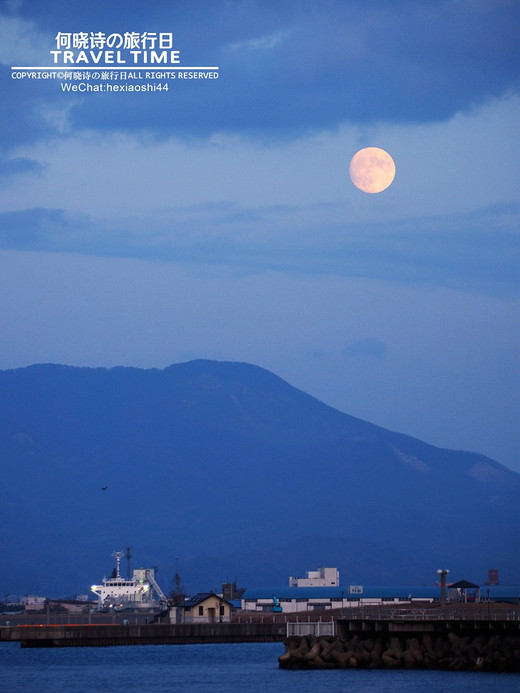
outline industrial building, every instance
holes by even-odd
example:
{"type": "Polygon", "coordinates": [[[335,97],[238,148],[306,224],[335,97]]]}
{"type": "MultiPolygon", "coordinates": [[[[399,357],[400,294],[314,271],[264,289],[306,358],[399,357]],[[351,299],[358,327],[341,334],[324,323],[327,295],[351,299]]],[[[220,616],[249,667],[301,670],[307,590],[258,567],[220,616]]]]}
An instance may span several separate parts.
{"type": "MultiPolygon", "coordinates": [[[[354,586],[302,587],[298,588],[290,587],[247,589],[242,597],[241,606],[243,610],[248,611],[267,613],[280,610],[285,613],[305,612],[309,613],[316,610],[345,609],[365,606],[399,604],[406,606],[419,602],[432,602],[440,599],[440,589],[439,585],[423,586],[354,586]]],[[[469,588],[457,588],[447,585],[447,603],[458,603],[471,601],[520,603],[520,586],[473,586],[469,588]]]]}
{"type": "Polygon", "coordinates": [[[337,568],[327,567],[321,567],[316,571],[308,571],[305,578],[293,577],[289,577],[289,587],[303,587],[339,586],[339,572],[337,568]]]}

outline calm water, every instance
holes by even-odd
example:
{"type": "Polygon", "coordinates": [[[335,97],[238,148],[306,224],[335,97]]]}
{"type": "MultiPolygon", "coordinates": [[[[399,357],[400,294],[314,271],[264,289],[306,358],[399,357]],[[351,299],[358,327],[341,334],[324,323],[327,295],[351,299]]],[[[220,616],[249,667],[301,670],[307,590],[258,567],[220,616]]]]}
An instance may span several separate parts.
{"type": "Polygon", "coordinates": [[[32,693],[127,693],[138,690],[148,693],[184,692],[233,693],[243,692],[282,693],[396,693],[514,693],[520,692],[520,674],[502,674],[396,671],[287,671],[278,669],[277,658],[285,650],[281,644],[268,644],[156,646],[138,646],[97,648],[23,649],[16,643],[1,643],[0,648],[0,683],[2,691],[32,693]]]}

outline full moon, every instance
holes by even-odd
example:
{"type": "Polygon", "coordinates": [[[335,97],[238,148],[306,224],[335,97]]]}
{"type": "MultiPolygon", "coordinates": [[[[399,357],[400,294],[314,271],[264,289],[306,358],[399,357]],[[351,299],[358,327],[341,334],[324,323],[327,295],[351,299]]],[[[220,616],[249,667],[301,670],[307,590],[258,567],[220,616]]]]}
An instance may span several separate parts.
{"type": "Polygon", "coordinates": [[[390,186],[394,179],[395,175],[395,165],[393,159],[385,150],[375,147],[369,147],[360,150],[354,155],[350,163],[349,171],[351,179],[354,185],[361,190],[368,193],[377,193],[381,192],[390,186]]]}

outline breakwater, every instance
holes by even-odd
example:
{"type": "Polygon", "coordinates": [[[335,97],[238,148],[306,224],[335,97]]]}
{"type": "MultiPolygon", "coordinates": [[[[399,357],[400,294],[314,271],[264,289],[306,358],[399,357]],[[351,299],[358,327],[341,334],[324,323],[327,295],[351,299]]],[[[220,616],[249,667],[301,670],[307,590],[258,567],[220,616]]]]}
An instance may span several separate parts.
{"type": "Polygon", "coordinates": [[[288,637],[285,641],[286,652],[279,657],[279,667],[286,669],[324,669],[341,668],[440,669],[462,671],[520,672],[520,622],[431,621],[395,622],[388,621],[338,621],[338,635],[334,637],[321,637],[313,635],[288,637]]]}
{"type": "Polygon", "coordinates": [[[268,642],[282,641],[286,635],[286,626],[282,623],[206,623],[204,624],[176,624],[122,625],[109,624],[97,625],[53,625],[31,626],[5,626],[0,629],[0,640],[5,641],[19,641],[22,647],[77,647],[92,646],[96,647],[122,645],[177,644],[268,642]]]}

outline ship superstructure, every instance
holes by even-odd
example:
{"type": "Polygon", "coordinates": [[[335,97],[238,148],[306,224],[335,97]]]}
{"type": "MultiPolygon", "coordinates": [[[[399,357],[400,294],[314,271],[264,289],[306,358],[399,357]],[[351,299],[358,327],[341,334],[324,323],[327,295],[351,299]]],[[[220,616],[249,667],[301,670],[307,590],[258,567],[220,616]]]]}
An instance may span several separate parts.
{"type": "Polygon", "coordinates": [[[123,578],[120,573],[120,561],[124,554],[122,551],[114,551],[112,555],[116,558],[116,566],[112,574],[109,578],[104,577],[101,585],[92,585],[91,590],[98,598],[98,609],[103,610],[140,610],[147,609],[152,611],[162,609],[166,604],[168,600],[155,579],[156,568],[144,568],[134,569],[132,579],[123,578]]]}

